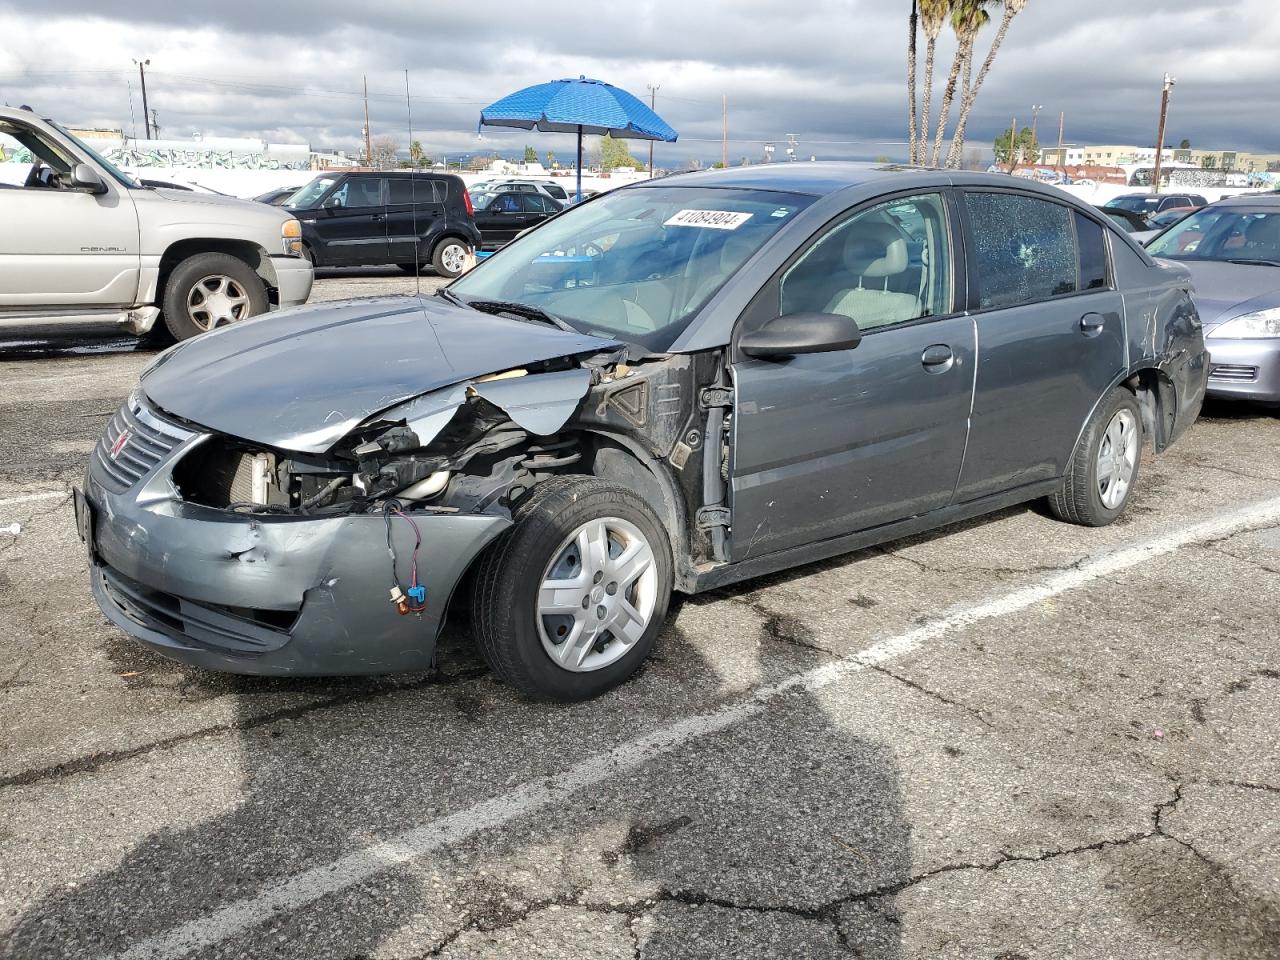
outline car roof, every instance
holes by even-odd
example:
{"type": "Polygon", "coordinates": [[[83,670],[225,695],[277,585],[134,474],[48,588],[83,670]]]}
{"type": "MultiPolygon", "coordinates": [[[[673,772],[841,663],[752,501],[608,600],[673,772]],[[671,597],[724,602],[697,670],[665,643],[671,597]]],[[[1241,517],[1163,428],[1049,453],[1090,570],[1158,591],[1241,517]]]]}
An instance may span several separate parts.
{"type": "Polygon", "coordinates": [[[692,172],[642,182],[635,186],[697,186],[780,191],[822,196],[853,186],[888,177],[901,172],[923,172],[921,168],[892,164],[845,161],[818,161],[814,162],[784,162],[692,172]]]}
{"type": "Polygon", "coordinates": [[[1223,198],[1211,205],[1215,207],[1226,206],[1245,206],[1280,207],[1280,193],[1271,193],[1269,194],[1247,194],[1223,198]]]}

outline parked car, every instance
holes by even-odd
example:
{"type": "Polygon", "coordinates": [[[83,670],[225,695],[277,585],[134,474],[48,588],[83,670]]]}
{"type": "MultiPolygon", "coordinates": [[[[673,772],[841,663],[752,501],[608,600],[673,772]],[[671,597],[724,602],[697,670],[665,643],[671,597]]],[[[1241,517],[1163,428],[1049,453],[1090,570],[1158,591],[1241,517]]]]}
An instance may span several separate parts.
{"type": "Polygon", "coordinates": [[[428,263],[443,277],[457,277],[465,267],[467,250],[478,246],[481,239],[473,218],[472,202],[460,177],[450,174],[410,172],[322,173],[290,197],[284,206],[300,218],[306,255],[318,266],[340,266],[396,264],[408,272],[428,263]]]}
{"type": "Polygon", "coordinates": [[[1159,232],[1180,221],[1198,209],[1191,207],[1174,207],[1150,215],[1147,220],[1151,228],[1159,232]]]}
{"type": "Polygon", "coordinates": [[[561,204],[537,193],[508,192],[480,194],[473,198],[475,223],[481,235],[483,248],[494,249],[512,240],[520,233],[540,223],[562,210],[561,204]]]}
{"type": "Polygon", "coordinates": [[[1143,214],[1153,214],[1177,208],[1198,208],[1207,205],[1204,197],[1196,194],[1178,193],[1163,194],[1135,193],[1116,197],[1109,201],[1107,206],[1120,208],[1143,214]]]}
{"type": "Polygon", "coordinates": [[[1151,255],[1176,262],[1190,270],[1196,289],[1195,297],[1212,357],[1208,386],[1211,395],[1280,404],[1280,196],[1254,195],[1221,200],[1191,214],[1155,238],[1147,248],[1151,255]]]}
{"type": "Polygon", "coordinates": [[[297,192],[300,188],[298,185],[288,187],[273,189],[258,195],[252,199],[256,202],[263,203],[273,206],[283,206],[287,200],[297,192]]]}
{"type": "Polygon", "coordinates": [[[0,106],[0,228],[0,326],[68,328],[83,324],[112,326],[133,334],[148,334],[162,315],[168,332],[178,340],[279,307],[305,303],[313,283],[312,267],[301,255],[301,227],[291,215],[248,201],[193,190],[148,187],[118,169],[61,126],[28,110],[0,106]]]}
{"type": "Polygon", "coordinates": [[[111,622],[166,656],[211,669],[282,676],[425,669],[456,587],[470,584],[473,634],[500,678],[535,697],[569,701],[598,695],[628,677],[652,650],[674,589],[693,594],[1041,498],[1061,520],[1102,526],[1122,515],[1138,480],[1142,445],[1164,451],[1198,416],[1208,363],[1185,268],[1152,260],[1091,207],[1053,188],[1004,176],[852,164],[789,163],[680,175],[616,189],[521,236],[433,297],[321,305],[182,345],[158,358],[105,432],[76,501],[97,602],[111,622]]]}
{"type": "MultiPolygon", "coordinates": [[[[539,193],[563,205],[568,203],[572,199],[562,186],[554,181],[528,180],[498,180],[486,183],[483,188],[483,192],[490,193],[518,192],[525,193],[539,193]]],[[[473,195],[478,189],[472,188],[473,195]]]]}
{"type": "Polygon", "coordinates": [[[1152,230],[1149,217],[1142,213],[1119,207],[1107,206],[1098,208],[1125,232],[1131,234],[1147,232],[1152,230]]]}

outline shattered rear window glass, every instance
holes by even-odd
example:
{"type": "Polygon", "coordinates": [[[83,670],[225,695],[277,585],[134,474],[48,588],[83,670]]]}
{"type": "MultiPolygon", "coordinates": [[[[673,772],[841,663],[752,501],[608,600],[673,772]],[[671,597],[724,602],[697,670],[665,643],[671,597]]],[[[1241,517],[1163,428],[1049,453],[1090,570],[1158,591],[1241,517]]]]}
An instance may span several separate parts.
{"type": "Polygon", "coordinates": [[[616,191],[567,211],[506,246],[486,262],[451,285],[450,291],[461,298],[525,303],[555,315],[581,331],[606,335],[656,350],[668,349],[695,315],[769,238],[788,225],[813,197],[744,189],[681,187],[640,187],[616,191]]]}
{"type": "Polygon", "coordinates": [[[975,247],[981,308],[996,308],[1037,301],[1077,291],[1077,258],[1070,209],[1063,205],[1018,194],[967,192],[965,196],[975,247]]]}

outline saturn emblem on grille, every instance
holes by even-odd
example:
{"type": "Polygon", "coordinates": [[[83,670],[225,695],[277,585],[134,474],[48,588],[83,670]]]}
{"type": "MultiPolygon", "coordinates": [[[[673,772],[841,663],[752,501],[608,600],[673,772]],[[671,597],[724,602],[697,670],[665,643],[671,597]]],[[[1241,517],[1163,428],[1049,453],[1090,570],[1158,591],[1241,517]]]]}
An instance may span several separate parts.
{"type": "Polygon", "coordinates": [[[131,435],[131,431],[127,430],[123,430],[111,446],[109,452],[109,456],[110,460],[115,461],[126,445],[131,435]]]}

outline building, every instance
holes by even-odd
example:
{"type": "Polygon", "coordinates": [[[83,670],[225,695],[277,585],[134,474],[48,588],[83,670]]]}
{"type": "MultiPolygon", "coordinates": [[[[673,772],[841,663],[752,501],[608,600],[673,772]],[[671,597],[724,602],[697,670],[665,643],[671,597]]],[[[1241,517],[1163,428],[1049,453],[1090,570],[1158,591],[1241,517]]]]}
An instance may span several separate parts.
{"type": "MultiPolygon", "coordinates": [[[[1148,147],[1133,145],[1102,145],[1094,146],[1072,145],[1061,148],[1051,147],[1040,150],[1040,163],[1052,166],[1073,166],[1080,165],[1113,167],[1154,164],[1156,151],[1154,146],[1148,147]]],[[[1163,153],[1163,162],[1198,168],[1243,173],[1280,172],[1280,154],[1260,154],[1231,150],[1211,150],[1165,146],[1163,153]]]]}

